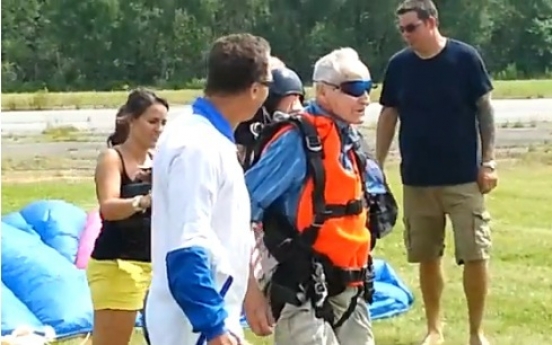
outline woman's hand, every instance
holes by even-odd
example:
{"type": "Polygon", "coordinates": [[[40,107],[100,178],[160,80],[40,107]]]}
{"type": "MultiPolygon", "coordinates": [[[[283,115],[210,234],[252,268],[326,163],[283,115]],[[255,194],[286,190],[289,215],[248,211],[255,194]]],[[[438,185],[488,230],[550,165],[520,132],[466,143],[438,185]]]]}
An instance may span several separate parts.
{"type": "Polygon", "coordinates": [[[140,169],[138,173],[135,178],[138,181],[146,182],[151,183],[152,175],[152,169],[150,168],[143,168],[145,169],[140,169]]]}
{"type": "Polygon", "coordinates": [[[151,203],[152,199],[151,198],[151,194],[148,194],[141,197],[139,203],[139,207],[143,210],[145,210],[151,207],[151,203]]]}

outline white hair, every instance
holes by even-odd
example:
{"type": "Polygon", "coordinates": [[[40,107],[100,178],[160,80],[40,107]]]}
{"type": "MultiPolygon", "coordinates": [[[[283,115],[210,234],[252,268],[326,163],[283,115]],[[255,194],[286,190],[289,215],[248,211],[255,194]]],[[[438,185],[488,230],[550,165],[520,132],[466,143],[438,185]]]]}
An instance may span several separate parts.
{"type": "Polygon", "coordinates": [[[348,47],[335,50],[328,54],[322,57],[315,63],[313,75],[313,82],[323,82],[335,84],[339,84],[347,81],[362,80],[370,79],[370,73],[366,65],[361,61],[357,52],[353,49],[348,47]]]}
{"type": "Polygon", "coordinates": [[[286,66],[284,62],[280,59],[278,57],[272,56],[271,55],[269,62],[271,71],[272,70],[277,69],[281,69],[286,68],[286,66]]]}

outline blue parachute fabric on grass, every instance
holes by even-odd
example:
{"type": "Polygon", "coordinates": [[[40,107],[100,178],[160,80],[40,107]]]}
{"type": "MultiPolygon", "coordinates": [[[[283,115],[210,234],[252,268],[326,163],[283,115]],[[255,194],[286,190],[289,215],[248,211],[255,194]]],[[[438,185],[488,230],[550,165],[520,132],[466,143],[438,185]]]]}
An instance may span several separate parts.
{"type": "Polygon", "coordinates": [[[2,283],[1,299],[2,303],[1,323],[2,335],[4,335],[4,330],[10,332],[19,326],[24,325],[35,328],[41,328],[43,325],[41,321],[30,311],[24,303],[15,296],[13,292],[2,283]]]}
{"type": "MultiPolygon", "coordinates": [[[[372,320],[384,319],[402,314],[409,310],[412,306],[414,301],[413,294],[401,280],[396,273],[388,263],[381,259],[374,259],[375,279],[375,294],[373,303],[370,305],[369,310],[372,320]]],[[[245,316],[242,316],[242,326],[248,327],[245,316]]]]}
{"type": "Polygon", "coordinates": [[[2,301],[2,334],[10,333],[14,327],[35,324],[38,319],[42,325],[48,325],[54,328],[58,336],[62,337],[90,331],[92,327],[92,307],[85,272],[80,270],[57,251],[44,243],[40,238],[2,222],[1,247],[2,278],[3,289],[9,289],[8,293],[2,291],[2,296],[12,294],[17,300],[2,301]],[[26,310],[30,311],[34,317],[29,316],[26,310]]]}
{"type": "Polygon", "coordinates": [[[40,236],[44,243],[56,250],[71,263],[75,262],[80,235],[84,229],[86,221],[86,212],[81,208],[75,205],[59,200],[42,200],[30,204],[23,208],[20,213],[27,222],[40,236]]]}
{"type": "MultiPolygon", "coordinates": [[[[31,203],[19,211],[2,216],[1,243],[2,294],[1,298],[2,320],[2,335],[11,333],[16,327],[27,326],[39,329],[47,325],[54,328],[58,337],[66,337],[92,332],[93,310],[85,271],[79,269],[74,265],[81,234],[85,227],[86,219],[86,212],[77,206],[60,200],[42,200],[31,203]]],[[[136,325],[141,325],[139,316],[136,325]]]]}
{"type": "Polygon", "coordinates": [[[16,228],[26,232],[34,236],[41,237],[34,230],[30,224],[29,225],[23,216],[22,216],[20,212],[15,212],[2,216],[2,222],[10,225],[16,228]]]}
{"type": "Polygon", "coordinates": [[[385,261],[381,259],[374,259],[375,279],[375,293],[374,300],[369,309],[371,316],[374,320],[387,318],[399,315],[406,312],[412,307],[414,300],[413,294],[410,290],[402,281],[390,265],[385,261]]]}

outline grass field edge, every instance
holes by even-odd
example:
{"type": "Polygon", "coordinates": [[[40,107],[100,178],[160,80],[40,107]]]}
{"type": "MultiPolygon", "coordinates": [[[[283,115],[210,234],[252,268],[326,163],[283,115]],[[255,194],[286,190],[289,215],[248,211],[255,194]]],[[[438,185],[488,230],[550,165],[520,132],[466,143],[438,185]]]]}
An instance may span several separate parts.
{"type": "MultiPolygon", "coordinates": [[[[33,93],[2,93],[2,111],[33,111],[67,109],[101,109],[118,107],[126,98],[129,91],[121,90],[119,91],[94,91],[72,92],[56,92],[40,91],[33,93]]],[[[552,79],[537,79],[533,80],[494,81],[495,89],[493,93],[493,99],[536,99],[552,97],[552,79]]],[[[170,103],[179,104],[186,104],[202,93],[202,89],[162,90],[157,90],[159,95],[166,98],[170,103]]],[[[372,100],[377,102],[381,90],[381,86],[373,91],[372,100]]],[[[312,97],[312,87],[306,87],[307,95],[312,97]]]]}

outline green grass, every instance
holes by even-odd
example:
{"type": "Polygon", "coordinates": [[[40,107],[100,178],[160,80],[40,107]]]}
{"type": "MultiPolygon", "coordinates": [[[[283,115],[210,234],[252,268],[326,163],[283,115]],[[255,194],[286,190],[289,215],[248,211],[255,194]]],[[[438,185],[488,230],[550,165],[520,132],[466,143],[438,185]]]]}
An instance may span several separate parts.
{"type": "MultiPolygon", "coordinates": [[[[493,345],[548,345],[552,336],[552,309],[552,205],[551,201],[552,189],[552,153],[548,152],[539,156],[540,163],[533,159],[514,162],[500,162],[500,186],[488,199],[489,208],[494,218],[493,226],[494,256],[491,263],[492,285],[486,320],[486,330],[493,345]]],[[[402,225],[399,225],[393,234],[378,244],[376,255],[387,259],[410,288],[415,292],[416,300],[413,310],[399,317],[375,322],[374,326],[378,345],[417,345],[424,333],[424,321],[417,281],[416,268],[405,263],[405,256],[402,241],[402,225]]],[[[90,182],[73,182],[62,181],[21,184],[2,183],[2,213],[16,210],[33,200],[45,198],[61,198],[91,208],[94,204],[94,188],[90,182]]],[[[447,282],[444,302],[447,344],[466,344],[466,309],[460,282],[461,270],[455,266],[451,253],[452,243],[448,235],[448,257],[445,261],[447,282]]],[[[401,193],[397,170],[392,168],[388,173],[392,185],[399,198],[401,193]]],[[[256,345],[271,345],[270,339],[249,338],[256,345]]],[[[80,344],[82,340],[65,340],[58,344],[75,345],[80,344]]],[[[136,332],[132,345],[142,344],[141,335],[136,332]]]]}
{"type": "MultiPolygon", "coordinates": [[[[128,94],[128,91],[97,92],[93,91],[87,92],[77,92],[63,93],[39,91],[34,93],[26,93],[2,94],[2,111],[27,110],[42,110],[64,108],[115,108],[124,103],[128,94]]],[[[516,99],[545,98],[552,97],[552,80],[518,80],[516,81],[495,81],[495,91],[493,97],[496,99],[516,99]]],[[[160,90],[159,93],[162,97],[166,97],[171,104],[182,104],[191,102],[196,97],[201,95],[201,90],[160,90]]],[[[380,87],[373,92],[372,98],[374,101],[379,99],[380,87]]],[[[308,87],[307,93],[312,96],[312,90],[308,87]]]]}

